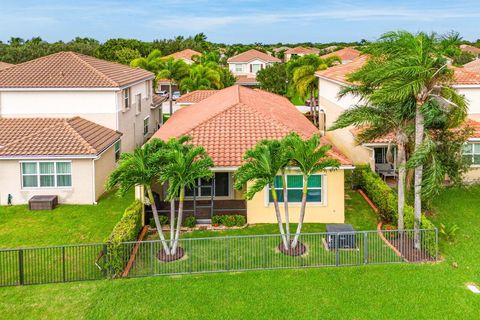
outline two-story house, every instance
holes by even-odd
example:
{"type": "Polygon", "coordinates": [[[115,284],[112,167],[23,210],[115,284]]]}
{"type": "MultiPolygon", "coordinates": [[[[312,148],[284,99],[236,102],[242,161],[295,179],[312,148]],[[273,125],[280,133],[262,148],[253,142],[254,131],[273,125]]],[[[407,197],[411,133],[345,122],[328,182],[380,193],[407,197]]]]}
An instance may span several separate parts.
{"type": "Polygon", "coordinates": [[[247,51],[237,55],[230,57],[227,61],[229,66],[229,70],[238,78],[236,84],[247,86],[254,86],[258,85],[256,78],[257,72],[271,65],[271,64],[281,62],[281,60],[266,53],[253,49],[247,51]]]}
{"type": "Polygon", "coordinates": [[[141,146],[147,138],[151,135],[161,122],[159,108],[152,108],[152,82],[154,74],[145,70],[102,60],[72,52],[60,52],[16,65],[0,71],[0,117],[7,118],[29,118],[33,117],[50,118],[66,118],[78,116],[122,133],[122,151],[131,151],[136,147],[141,146]]]}

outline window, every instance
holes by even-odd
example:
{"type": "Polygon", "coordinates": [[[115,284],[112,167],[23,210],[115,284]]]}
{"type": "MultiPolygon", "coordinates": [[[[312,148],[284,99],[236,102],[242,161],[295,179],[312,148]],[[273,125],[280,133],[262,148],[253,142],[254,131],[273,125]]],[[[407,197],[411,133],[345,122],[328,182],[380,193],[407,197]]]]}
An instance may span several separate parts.
{"type": "Polygon", "coordinates": [[[387,148],[385,147],[377,147],[379,148],[374,148],[375,162],[377,164],[383,164],[387,163],[386,158],[386,154],[387,148]]]}
{"type": "Polygon", "coordinates": [[[130,101],[130,88],[127,88],[123,90],[123,94],[124,110],[128,110],[130,107],[131,102],[130,101]]]}
{"type": "Polygon", "coordinates": [[[115,162],[116,162],[120,159],[121,151],[121,142],[120,140],[116,142],[114,146],[115,158],[115,162]]]}
{"type": "Polygon", "coordinates": [[[21,162],[22,186],[24,188],[42,188],[65,187],[72,187],[71,166],[71,162],[62,161],[60,162],[21,162]]]}
{"type": "Polygon", "coordinates": [[[144,120],[143,124],[144,132],[143,130],[144,135],[147,135],[149,132],[149,117],[146,117],[144,120]]]}
{"type": "Polygon", "coordinates": [[[463,149],[463,156],[466,161],[470,164],[475,165],[480,165],[480,143],[465,143],[463,149]]]}
{"type": "Polygon", "coordinates": [[[261,71],[261,66],[263,65],[259,64],[251,64],[251,72],[256,74],[260,69],[261,71]]]}
{"type": "Polygon", "coordinates": [[[149,80],[145,82],[146,86],[146,99],[149,99],[151,94],[152,84],[153,83],[149,80]]]}
{"type": "Polygon", "coordinates": [[[142,109],[141,108],[141,94],[137,94],[135,97],[136,106],[136,110],[137,114],[141,113],[142,109]]]}
{"type": "MultiPolygon", "coordinates": [[[[212,179],[208,181],[204,179],[200,179],[198,183],[198,187],[196,192],[196,196],[211,196],[211,190],[214,189],[214,196],[230,196],[230,176],[228,172],[217,172],[213,175],[215,180],[212,179]]],[[[193,197],[193,190],[186,190],[186,196],[193,197]]]]}
{"type": "Polygon", "coordinates": [[[241,64],[235,64],[235,72],[243,72],[243,65],[241,64]]]}
{"type": "MultiPolygon", "coordinates": [[[[302,199],[303,181],[303,175],[287,175],[287,189],[288,201],[294,203],[300,203],[302,199]]],[[[307,184],[308,189],[307,194],[307,202],[313,202],[318,203],[322,202],[322,175],[313,175],[309,177],[307,184]]],[[[274,187],[276,191],[278,200],[279,202],[283,202],[283,196],[282,181],[281,176],[275,176],[274,187]]],[[[273,201],[270,187],[269,192],[269,202],[272,203],[273,201]]]]}

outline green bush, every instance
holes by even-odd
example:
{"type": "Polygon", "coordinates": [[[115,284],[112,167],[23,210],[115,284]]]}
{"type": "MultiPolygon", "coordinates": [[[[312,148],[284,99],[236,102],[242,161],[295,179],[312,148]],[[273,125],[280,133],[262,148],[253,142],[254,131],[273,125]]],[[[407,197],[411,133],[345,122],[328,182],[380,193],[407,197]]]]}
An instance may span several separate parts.
{"type": "Polygon", "coordinates": [[[236,217],[233,215],[224,215],[222,221],[223,219],[223,224],[228,227],[232,227],[236,225],[236,217]]]}
{"type": "Polygon", "coordinates": [[[183,219],[182,226],[185,227],[192,228],[196,226],[196,218],[194,216],[190,216],[183,219]]]}
{"type": "MultiPolygon", "coordinates": [[[[169,223],[169,218],[167,216],[163,215],[159,215],[159,219],[160,223],[162,226],[170,224],[169,223]]],[[[149,224],[152,228],[156,228],[156,226],[154,218],[152,217],[149,222],[149,224]]]]}
{"type": "Polygon", "coordinates": [[[240,227],[246,224],[246,220],[245,216],[241,215],[236,215],[235,218],[236,222],[236,226],[239,226],[240,227]]]}
{"type": "Polygon", "coordinates": [[[213,215],[211,221],[212,219],[212,224],[215,225],[219,225],[223,224],[223,216],[217,215],[213,215]]]}
{"type": "Polygon", "coordinates": [[[121,219],[115,226],[112,232],[106,240],[106,257],[105,268],[108,274],[113,277],[122,272],[129,258],[129,250],[124,250],[122,243],[137,240],[137,237],[142,228],[142,221],[143,205],[140,201],[136,201],[126,209],[121,219]]]}

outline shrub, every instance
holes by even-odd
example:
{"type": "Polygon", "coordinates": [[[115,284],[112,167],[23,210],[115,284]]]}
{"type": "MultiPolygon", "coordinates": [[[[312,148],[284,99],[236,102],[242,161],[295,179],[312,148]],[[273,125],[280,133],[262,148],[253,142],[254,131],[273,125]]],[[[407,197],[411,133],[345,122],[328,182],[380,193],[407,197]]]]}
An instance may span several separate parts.
{"type": "Polygon", "coordinates": [[[241,215],[236,215],[235,218],[236,222],[236,226],[242,226],[246,224],[246,220],[245,216],[241,215]]]}
{"type": "Polygon", "coordinates": [[[448,242],[453,243],[455,240],[456,234],[459,229],[459,227],[455,224],[449,227],[445,226],[444,224],[440,224],[439,234],[448,242]]]}
{"type": "MultiPolygon", "coordinates": [[[[160,223],[162,226],[170,224],[169,223],[169,218],[167,216],[163,215],[159,215],[159,219],[160,223]]],[[[156,228],[156,226],[154,218],[152,217],[149,222],[149,224],[152,228],[156,228]]]]}
{"type": "Polygon", "coordinates": [[[213,217],[212,215],[212,224],[215,225],[219,225],[223,224],[223,216],[218,215],[214,215],[213,217]]]}
{"type": "Polygon", "coordinates": [[[183,219],[182,224],[183,227],[186,227],[191,228],[195,227],[196,223],[196,218],[194,216],[190,216],[183,219]]]}
{"type": "Polygon", "coordinates": [[[107,239],[106,248],[107,250],[105,267],[109,275],[113,277],[122,272],[129,258],[129,250],[124,250],[122,243],[136,240],[139,233],[142,228],[142,221],[143,205],[140,201],[136,201],[126,209],[121,219],[115,226],[112,232],[107,239]]]}
{"type": "Polygon", "coordinates": [[[224,215],[222,221],[223,219],[223,224],[228,227],[232,227],[236,225],[236,217],[233,215],[224,215]]]}

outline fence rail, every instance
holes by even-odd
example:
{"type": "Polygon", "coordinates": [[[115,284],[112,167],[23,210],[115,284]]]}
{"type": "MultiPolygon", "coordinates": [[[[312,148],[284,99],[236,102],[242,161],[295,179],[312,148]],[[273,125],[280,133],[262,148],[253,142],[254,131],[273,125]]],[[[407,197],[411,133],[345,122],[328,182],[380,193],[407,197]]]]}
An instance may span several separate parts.
{"type": "Polygon", "coordinates": [[[375,264],[436,261],[438,254],[438,229],[427,229],[419,231],[418,242],[420,249],[416,249],[414,230],[396,231],[365,231],[330,233],[301,233],[300,243],[305,246],[306,252],[299,256],[290,256],[279,251],[282,240],[281,235],[260,235],[199,238],[184,238],[179,240],[179,245],[185,253],[182,259],[170,262],[161,262],[157,256],[162,249],[162,241],[125,242],[115,247],[115,252],[108,252],[110,247],[105,244],[74,245],[0,250],[0,286],[8,286],[103,279],[119,276],[131,257],[134,246],[138,246],[133,264],[129,272],[129,277],[199,273],[239,271],[266,269],[353,266],[375,264]]]}

